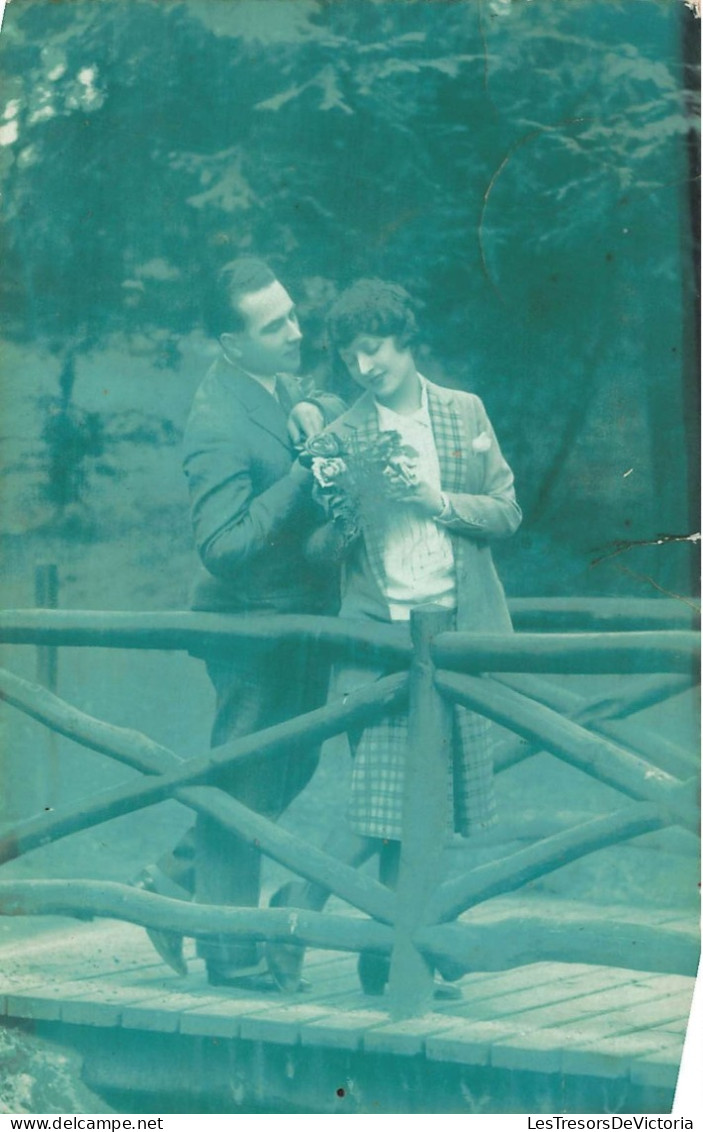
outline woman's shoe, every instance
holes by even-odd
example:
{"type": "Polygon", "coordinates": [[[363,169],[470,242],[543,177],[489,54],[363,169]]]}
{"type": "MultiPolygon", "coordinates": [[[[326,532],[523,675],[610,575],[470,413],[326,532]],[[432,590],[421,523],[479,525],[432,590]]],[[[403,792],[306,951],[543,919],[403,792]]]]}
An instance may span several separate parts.
{"type": "MultiPolygon", "coordinates": [[[[383,995],[390,973],[390,957],[370,952],[361,952],[357,967],[362,989],[366,995],[379,996],[383,995]]],[[[433,997],[436,1001],[456,1001],[461,1000],[463,996],[460,988],[435,977],[433,997]]]]}
{"type": "Polygon", "coordinates": [[[364,994],[372,996],[382,996],[390,974],[390,960],[388,956],[370,952],[360,952],[357,968],[360,981],[364,994]]]}
{"type": "Polygon", "coordinates": [[[445,982],[453,983],[459,980],[471,970],[470,965],[466,963],[460,963],[447,959],[443,959],[435,962],[435,970],[445,982]]]}

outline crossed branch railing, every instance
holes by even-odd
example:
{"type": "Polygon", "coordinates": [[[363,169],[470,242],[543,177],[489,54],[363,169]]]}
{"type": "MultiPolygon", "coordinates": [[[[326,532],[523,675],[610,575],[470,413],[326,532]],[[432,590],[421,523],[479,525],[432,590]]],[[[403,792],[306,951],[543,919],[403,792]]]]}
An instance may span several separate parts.
{"type": "Polygon", "coordinates": [[[512,602],[518,627],[548,622],[590,630],[585,632],[520,632],[510,635],[451,632],[445,610],[419,606],[408,626],[375,626],[322,617],[27,610],[0,614],[0,640],[8,644],[183,650],[200,653],[304,639],[318,650],[321,664],[336,660],[370,661],[398,671],[319,709],[185,760],[145,735],[89,716],[47,689],[0,669],[0,697],[54,731],[145,774],[147,780],[127,783],[21,822],[0,837],[0,862],[118,816],[173,798],[254,844],[264,853],[304,878],[322,886],[366,915],[358,916],[280,908],[258,909],[205,906],[166,898],[115,883],[92,881],[0,881],[0,913],[112,917],[196,937],[214,934],[288,942],[338,950],[391,953],[390,1010],[398,1019],[423,1013],[432,998],[432,964],[449,962],[463,969],[504,967],[544,958],[622,965],[625,938],[629,966],[693,974],[698,948],[694,933],[638,922],[624,924],[591,916],[563,924],[540,915],[509,921],[457,920],[463,913],[605,847],[673,824],[696,834],[699,828],[695,754],[628,717],[689,687],[696,677],[701,637],[687,628],[663,628],[690,624],[691,610],[670,601],[577,600],[512,602]],[[217,787],[218,775],[236,762],[267,761],[377,719],[407,701],[410,715],[400,872],[396,893],[259,815],[217,787]],[[441,881],[441,857],[446,836],[444,759],[450,746],[452,703],[459,703],[509,729],[494,753],[497,773],[543,750],[624,794],[630,800],[620,809],[560,831],[453,879],[441,881]],[[631,674],[615,693],[594,700],[534,675],[548,673],[631,674]],[[592,631],[606,623],[613,631],[592,631]]]}

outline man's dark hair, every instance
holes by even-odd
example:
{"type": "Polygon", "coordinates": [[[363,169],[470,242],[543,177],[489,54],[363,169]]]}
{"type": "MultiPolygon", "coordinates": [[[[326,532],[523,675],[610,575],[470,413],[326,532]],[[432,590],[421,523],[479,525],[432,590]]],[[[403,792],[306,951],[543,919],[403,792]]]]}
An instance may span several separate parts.
{"type": "Polygon", "coordinates": [[[416,340],[418,333],[416,313],[419,306],[401,286],[395,283],[372,278],[359,280],[339,295],[329,311],[327,323],[330,342],[334,349],[341,349],[350,344],[357,335],[366,334],[382,337],[394,337],[399,348],[404,348],[416,340]]]}
{"type": "Polygon", "coordinates": [[[225,265],[220,271],[218,277],[218,289],[221,299],[218,314],[223,321],[218,332],[226,332],[236,333],[246,329],[246,319],[239,308],[239,303],[244,296],[263,290],[275,282],[277,277],[265,261],[253,256],[239,257],[225,265]]]}

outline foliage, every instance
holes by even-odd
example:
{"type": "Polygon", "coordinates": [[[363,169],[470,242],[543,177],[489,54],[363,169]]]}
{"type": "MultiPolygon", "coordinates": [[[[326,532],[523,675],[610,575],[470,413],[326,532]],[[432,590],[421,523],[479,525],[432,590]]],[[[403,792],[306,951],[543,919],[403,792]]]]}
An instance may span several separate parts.
{"type": "Polygon", "coordinates": [[[419,357],[424,370],[484,395],[506,444],[530,523],[584,532],[565,485],[577,474],[586,511],[600,510],[604,529],[594,542],[686,528],[684,420],[696,416],[691,396],[697,370],[680,375],[695,349],[690,323],[695,301],[689,220],[698,122],[694,16],[676,0],[260,0],[11,0],[1,38],[0,175],[5,202],[3,300],[7,333],[67,356],[113,341],[151,340],[155,364],[176,369],[183,337],[194,330],[216,336],[214,289],[218,268],[243,250],[267,255],[298,299],[306,331],[306,367],[325,368],[322,312],[340,284],[369,273],[395,279],[424,301],[427,350],[419,357]],[[614,459],[615,421],[626,420],[633,454],[614,459]],[[642,473],[625,486],[623,460],[642,473]]]}
{"type": "MultiPolygon", "coordinates": [[[[488,283],[508,303],[516,295],[511,250],[517,244],[550,268],[573,253],[588,254],[587,235],[600,228],[605,238],[624,192],[651,200],[671,177],[671,148],[696,122],[683,97],[678,58],[661,56],[660,38],[672,37],[671,4],[609,4],[604,36],[602,3],[546,1],[535,4],[475,0],[308,2],[237,0],[125,0],[76,0],[69,4],[13,0],[2,42],[5,95],[3,142],[9,272],[5,301],[16,332],[53,340],[78,332],[93,342],[110,330],[169,326],[176,334],[208,321],[208,294],[217,266],[242,249],[261,249],[299,280],[321,276],[335,281],[370,272],[398,277],[420,294],[451,294],[450,308],[433,300],[428,314],[452,353],[460,347],[466,305],[481,299],[488,283]]],[[[567,299],[574,303],[590,275],[584,264],[567,299]]],[[[659,272],[676,273],[673,262],[659,265],[659,272]]]]}
{"type": "Polygon", "coordinates": [[[102,423],[98,414],[85,411],[72,404],[71,396],[75,379],[75,365],[73,355],[69,355],[64,364],[59,381],[61,392],[59,398],[49,398],[42,435],[47,450],[47,477],[46,492],[48,500],[61,509],[72,503],[79,502],[84,492],[86,471],[85,464],[87,458],[100,456],[104,450],[102,423]]]}

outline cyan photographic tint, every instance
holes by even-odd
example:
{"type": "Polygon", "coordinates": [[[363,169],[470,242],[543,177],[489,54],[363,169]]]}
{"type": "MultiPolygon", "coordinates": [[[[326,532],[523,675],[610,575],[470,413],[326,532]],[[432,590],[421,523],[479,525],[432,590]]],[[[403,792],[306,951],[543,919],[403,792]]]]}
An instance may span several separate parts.
{"type": "Polygon", "coordinates": [[[698,959],[699,273],[699,19],[693,2],[652,0],[11,0],[0,33],[0,186],[3,196],[1,476],[3,746],[0,808],[0,1110],[10,1113],[671,1114],[698,959]]]}

